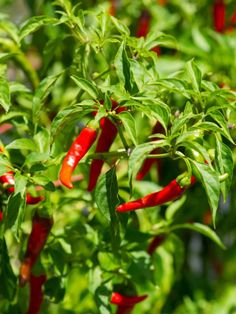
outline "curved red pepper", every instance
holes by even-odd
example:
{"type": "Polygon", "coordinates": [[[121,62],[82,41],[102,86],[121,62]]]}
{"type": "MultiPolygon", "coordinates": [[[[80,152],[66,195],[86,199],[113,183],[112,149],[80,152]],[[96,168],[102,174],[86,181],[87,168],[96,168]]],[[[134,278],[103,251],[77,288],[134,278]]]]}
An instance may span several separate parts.
{"type": "MultiPolygon", "coordinates": [[[[153,164],[156,163],[158,168],[158,173],[160,172],[161,166],[161,161],[160,159],[150,158],[146,158],[143,164],[136,177],[136,180],[142,180],[147,174],[150,170],[153,164]]],[[[152,134],[159,133],[164,134],[164,129],[162,125],[158,122],[157,122],[154,127],[152,131],[152,134]]],[[[157,154],[161,151],[160,150],[159,148],[152,150],[151,154],[157,154]]],[[[158,138],[155,139],[158,140],[158,138]]]]}
{"type": "Polygon", "coordinates": [[[43,285],[46,281],[46,275],[34,276],[32,273],[30,276],[30,300],[27,312],[26,314],[39,314],[40,312],[40,308],[43,301],[43,294],[42,287],[43,285]]]}
{"type": "Polygon", "coordinates": [[[29,238],[26,252],[25,257],[20,269],[20,285],[23,286],[29,279],[32,267],[33,267],[45,244],[50,231],[53,224],[53,222],[52,218],[41,217],[36,214],[35,214],[33,218],[32,229],[29,238]]]}
{"type": "MultiPolygon", "coordinates": [[[[166,186],[160,191],[149,194],[139,199],[119,205],[116,209],[119,212],[124,212],[134,210],[161,205],[170,201],[174,200],[178,198],[186,191],[187,187],[181,187],[178,182],[174,179],[166,186]]],[[[193,185],[196,181],[195,177],[193,175],[191,178],[191,185],[193,185]]]]}
{"type": "Polygon", "coordinates": [[[110,4],[109,13],[110,15],[115,16],[116,14],[117,9],[119,0],[110,0],[110,4]]]}
{"type": "Polygon", "coordinates": [[[146,37],[149,31],[150,25],[151,16],[149,12],[147,10],[143,10],[141,13],[141,16],[139,17],[137,30],[136,32],[136,36],[139,37],[146,37]]]}
{"type": "Polygon", "coordinates": [[[214,27],[216,31],[221,33],[224,32],[225,28],[225,21],[226,11],[225,7],[224,0],[215,0],[215,2],[213,6],[213,17],[214,27]]]}
{"type": "Polygon", "coordinates": [[[117,314],[130,314],[133,308],[136,304],[141,302],[147,298],[147,295],[139,296],[125,296],[117,292],[113,292],[112,294],[110,303],[118,305],[117,314]]]}
{"type": "Polygon", "coordinates": [[[157,248],[158,247],[164,242],[165,238],[165,236],[163,235],[157,235],[159,236],[155,236],[150,243],[148,247],[147,251],[151,256],[157,248]]]}
{"type": "MultiPolygon", "coordinates": [[[[100,125],[102,130],[100,136],[99,135],[97,146],[96,145],[95,153],[103,152],[107,152],[110,148],[117,134],[117,129],[115,125],[108,119],[110,118],[102,118],[100,122],[100,125]]],[[[90,169],[90,174],[89,178],[88,191],[92,191],[94,188],[97,182],[99,176],[101,172],[102,167],[104,163],[104,160],[96,159],[94,159],[91,164],[90,169]]]]}
{"type": "Polygon", "coordinates": [[[78,163],[87,152],[92,145],[96,139],[97,134],[96,130],[93,129],[89,127],[84,127],[78,136],[74,141],[71,146],[66,156],[63,161],[59,176],[60,180],[64,186],[65,186],[71,189],[73,186],[71,179],[73,172],[76,167],[78,163]]]}
{"type": "MultiPolygon", "coordinates": [[[[113,124],[109,118],[104,117],[100,121],[101,132],[99,137],[95,151],[95,153],[108,152],[114,140],[117,135],[117,127],[113,124]]],[[[88,187],[88,191],[92,191],[95,187],[103,165],[104,164],[104,160],[98,159],[94,159],[91,164],[90,169],[89,182],[88,187]]],[[[118,103],[116,101],[112,100],[112,110],[116,110],[116,114],[126,110],[126,108],[124,107],[118,107],[118,103]]],[[[103,103],[103,101],[100,102],[103,103]]]]}

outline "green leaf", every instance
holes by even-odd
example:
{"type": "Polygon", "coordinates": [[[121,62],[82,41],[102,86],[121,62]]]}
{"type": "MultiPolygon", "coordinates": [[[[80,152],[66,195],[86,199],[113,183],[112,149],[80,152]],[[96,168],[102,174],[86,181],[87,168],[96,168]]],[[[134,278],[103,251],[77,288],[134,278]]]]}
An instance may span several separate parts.
{"type": "Polygon", "coordinates": [[[102,175],[100,177],[96,186],[95,193],[95,200],[99,210],[106,219],[111,222],[116,220],[116,214],[115,209],[119,202],[118,195],[118,187],[116,175],[116,170],[113,166],[109,171],[102,175]]]}
{"type": "Polygon", "coordinates": [[[115,209],[119,202],[118,195],[118,185],[116,175],[116,168],[114,167],[109,170],[109,171],[102,175],[100,177],[96,186],[95,193],[95,201],[101,214],[110,222],[110,226],[111,240],[112,249],[115,253],[118,249],[120,241],[119,236],[119,227],[117,215],[115,209]]]}
{"type": "Polygon", "coordinates": [[[150,50],[155,47],[157,46],[161,46],[175,49],[177,48],[177,44],[176,40],[173,36],[162,33],[156,33],[158,32],[151,30],[153,31],[150,31],[145,39],[145,43],[144,47],[148,50],[150,50]]]}
{"type": "Polygon", "coordinates": [[[0,239],[0,253],[1,251],[0,258],[0,276],[1,280],[0,291],[0,295],[12,302],[14,298],[16,293],[17,283],[17,279],[13,272],[10,262],[9,256],[6,244],[5,239],[0,239]]]}
{"type": "Polygon", "coordinates": [[[118,115],[123,124],[125,129],[129,136],[135,146],[137,146],[137,144],[136,137],[137,139],[136,123],[134,117],[128,112],[122,112],[118,115]]]}
{"type": "Polygon", "coordinates": [[[94,111],[94,101],[88,100],[82,102],[81,103],[69,108],[65,108],[58,112],[56,116],[53,120],[51,126],[51,133],[52,141],[57,135],[57,134],[61,132],[61,130],[65,128],[67,124],[71,124],[80,119],[85,115],[93,111],[94,111]]]}
{"type": "Polygon", "coordinates": [[[54,184],[53,184],[48,176],[40,174],[41,175],[34,175],[32,178],[34,182],[35,185],[39,185],[44,187],[46,190],[51,191],[55,191],[55,187],[54,184]]]}
{"type": "Polygon", "coordinates": [[[35,93],[34,98],[33,96],[32,113],[33,120],[35,123],[38,119],[38,116],[41,109],[44,103],[44,102],[54,86],[57,81],[63,73],[63,72],[52,76],[49,76],[42,80],[36,90],[35,93]]]}
{"type": "Polygon", "coordinates": [[[166,143],[166,142],[162,140],[159,140],[155,142],[146,143],[139,145],[136,147],[134,149],[131,154],[129,158],[128,165],[128,174],[130,185],[131,189],[132,187],[132,182],[133,178],[135,178],[143,162],[152,150],[156,149],[155,148],[164,146],[166,143]]]}
{"type": "Polygon", "coordinates": [[[46,282],[44,285],[44,291],[45,295],[49,298],[51,302],[56,303],[58,303],[63,300],[65,293],[65,286],[64,282],[63,277],[53,277],[46,281],[46,282]]]}
{"type": "Polygon", "coordinates": [[[153,117],[157,120],[158,121],[159,121],[166,131],[169,123],[170,114],[170,110],[168,106],[160,100],[156,99],[152,100],[150,100],[147,99],[143,101],[143,105],[139,106],[138,110],[142,111],[149,119],[151,115],[153,117]]]}
{"type": "Polygon", "coordinates": [[[118,50],[114,60],[114,64],[116,71],[118,77],[121,83],[123,83],[125,88],[127,91],[131,91],[131,78],[130,65],[126,51],[124,41],[120,46],[118,50]]]}
{"type": "Polygon", "coordinates": [[[120,262],[119,261],[115,259],[114,254],[113,254],[109,252],[101,252],[101,250],[98,254],[98,259],[101,269],[103,269],[105,271],[113,271],[117,270],[120,266],[120,262]]]}
{"type": "Polygon", "coordinates": [[[8,171],[12,168],[11,164],[6,158],[6,157],[0,154],[0,176],[7,172],[8,171]]]}
{"type": "Polygon", "coordinates": [[[220,110],[212,112],[211,111],[210,115],[219,125],[221,127],[223,134],[230,142],[234,144],[234,142],[230,134],[227,123],[226,118],[224,118],[224,116],[218,111],[220,110]]]}
{"type": "Polygon", "coordinates": [[[24,138],[20,138],[22,139],[17,139],[13,141],[9,144],[6,147],[7,151],[9,149],[22,149],[34,151],[38,151],[38,148],[34,140],[32,139],[24,138]]]}
{"type": "Polygon", "coordinates": [[[99,314],[109,314],[111,313],[111,309],[110,302],[111,291],[107,286],[103,284],[102,286],[98,287],[95,293],[95,300],[99,314]]]}
{"type": "Polygon", "coordinates": [[[208,237],[220,247],[225,250],[225,246],[224,245],[216,233],[209,227],[205,225],[198,223],[194,223],[190,224],[186,223],[187,224],[180,224],[172,226],[170,229],[172,231],[180,229],[188,229],[199,232],[200,233],[208,237]]]}
{"type": "Polygon", "coordinates": [[[92,97],[93,99],[98,100],[99,98],[99,91],[98,91],[96,86],[91,82],[83,78],[82,78],[75,76],[71,76],[71,77],[76,84],[84,91],[88,93],[88,95],[92,97]]]}
{"type": "Polygon", "coordinates": [[[218,171],[221,175],[228,174],[228,176],[221,184],[221,189],[225,202],[230,189],[232,181],[234,165],[233,156],[231,149],[220,140],[216,137],[216,150],[215,157],[216,167],[218,171]]]}
{"type": "Polygon", "coordinates": [[[0,77],[0,104],[6,112],[8,111],[11,105],[10,98],[10,94],[9,85],[7,81],[2,77],[0,77]]]}
{"type": "Polygon", "coordinates": [[[190,159],[190,161],[193,165],[194,174],[195,174],[197,178],[201,181],[206,192],[209,203],[210,206],[212,211],[213,225],[215,226],[216,213],[217,211],[220,195],[220,189],[219,174],[214,170],[207,165],[208,164],[200,163],[190,159]]]}
{"type": "Polygon", "coordinates": [[[21,196],[21,198],[23,198],[25,193],[27,182],[27,178],[24,176],[19,173],[21,172],[16,172],[15,177],[14,175],[15,182],[14,189],[15,187],[14,193],[17,194],[19,193],[21,196]]]}
{"type": "Polygon", "coordinates": [[[130,33],[129,28],[119,20],[112,16],[111,15],[111,20],[114,25],[119,32],[124,35],[128,36],[130,33]]]}
{"type": "Polygon", "coordinates": [[[198,92],[201,90],[201,86],[202,74],[200,70],[197,66],[193,59],[186,63],[186,71],[189,79],[192,84],[193,89],[198,92]]]}
{"type": "Polygon", "coordinates": [[[16,43],[20,42],[19,41],[18,30],[17,26],[13,23],[9,21],[6,19],[5,19],[0,22],[0,29],[6,32],[9,37],[16,43]]]}
{"type": "Polygon", "coordinates": [[[21,197],[20,193],[16,194],[12,194],[9,199],[7,206],[6,215],[6,219],[4,219],[4,229],[6,230],[10,228],[12,228],[13,232],[17,239],[19,238],[19,231],[24,218],[25,208],[25,201],[26,200],[21,197]]]}
{"type": "Polygon", "coordinates": [[[173,219],[176,213],[181,209],[187,198],[186,194],[185,194],[179,199],[178,199],[170,204],[167,208],[165,212],[165,214],[166,220],[171,221],[173,221],[173,219]]]}
{"type": "Polygon", "coordinates": [[[53,24],[59,21],[57,19],[48,17],[46,16],[33,16],[25,22],[23,24],[20,29],[19,33],[19,37],[20,41],[27,36],[32,33],[38,30],[39,28],[49,24],[53,24]]]}

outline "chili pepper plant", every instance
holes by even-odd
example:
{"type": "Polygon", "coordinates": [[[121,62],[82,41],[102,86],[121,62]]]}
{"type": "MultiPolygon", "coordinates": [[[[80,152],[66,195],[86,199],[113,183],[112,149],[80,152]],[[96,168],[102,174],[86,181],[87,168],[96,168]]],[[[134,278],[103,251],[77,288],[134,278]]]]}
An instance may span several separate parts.
{"type": "Polygon", "coordinates": [[[0,313],[54,313],[107,314],[111,313],[158,314],[201,313],[205,314],[234,313],[235,307],[236,181],[235,169],[236,157],[236,48],[235,1],[117,0],[84,0],[26,1],[2,0],[0,18],[0,313]]]}

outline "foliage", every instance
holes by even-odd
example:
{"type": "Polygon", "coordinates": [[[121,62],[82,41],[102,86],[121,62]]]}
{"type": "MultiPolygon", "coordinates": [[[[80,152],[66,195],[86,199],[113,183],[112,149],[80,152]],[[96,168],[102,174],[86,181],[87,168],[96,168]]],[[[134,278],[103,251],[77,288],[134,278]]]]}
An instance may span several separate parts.
{"type": "MultiPolygon", "coordinates": [[[[233,278],[235,274],[234,249],[236,237],[234,225],[236,205],[235,191],[236,135],[236,54],[236,29],[217,34],[212,27],[212,1],[167,1],[166,6],[155,0],[119,1],[115,16],[109,15],[110,1],[80,1],[58,0],[53,1],[24,1],[29,16],[17,24],[4,14],[0,14],[0,147],[4,147],[0,157],[0,176],[10,170],[14,172],[15,192],[9,195],[4,184],[0,186],[0,208],[3,212],[3,219],[0,223],[0,313],[23,313],[27,310],[29,287],[20,288],[18,281],[20,265],[25,253],[34,213],[44,216],[53,216],[54,224],[46,245],[33,269],[33,274],[46,273],[47,281],[44,286],[45,298],[41,313],[115,313],[115,306],[110,305],[111,292],[116,290],[128,295],[147,294],[148,298],[134,308],[134,313],[207,313],[232,313],[235,307],[233,278]],[[99,123],[105,116],[117,126],[118,134],[109,152],[94,152],[94,144],[76,168],[77,179],[71,191],[59,184],[58,176],[64,156],[83,127],[89,125],[99,130],[99,123]],[[180,199],[165,204],[128,213],[116,213],[117,205],[160,190],[177,176],[186,183],[193,174],[198,182],[189,188],[180,199]],[[90,165],[93,158],[103,159],[105,163],[95,191],[87,192],[90,165]],[[150,30],[146,37],[135,37],[140,14],[143,9],[149,10],[151,17],[150,30]],[[147,157],[157,160],[143,181],[136,180],[136,175],[147,157]],[[157,235],[165,235],[165,240],[152,255],[146,253],[150,241],[157,235]],[[28,205],[24,198],[29,191],[33,196],[42,195],[45,200],[36,205],[28,205]],[[164,130],[162,134],[151,134],[157,121],[164,130]],[[120,112],[112,108],[112,99],[127,110],[120,112]],[[161,52],[160,56],[151,49],[158,46],[161,52]]],[[[228,21],[235,8],[234,0],[226,2],[228,21]]],[[[0,1],[1,5],[6,11],[18,1],[0,1]]]]}

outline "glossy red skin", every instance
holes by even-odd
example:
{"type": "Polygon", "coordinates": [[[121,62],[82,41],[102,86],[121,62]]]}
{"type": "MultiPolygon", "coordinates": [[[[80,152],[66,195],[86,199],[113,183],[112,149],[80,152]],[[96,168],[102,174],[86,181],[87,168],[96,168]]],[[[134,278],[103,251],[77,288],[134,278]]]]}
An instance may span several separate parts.
{"type": "MultiPolygon", "coordinates": [[[[153,158],[146,158],[143,164],[136,177],[136,180],[141,180],[147,175],[151,168],[153,164],[157,163],[158,169],[160,173],[161,167],[161,160],[153,158]]],[[[152,134],[159,133],[164,134],[164,129],[162,125],[158,122],[157,122],[154,127],[152,131],[152,134]]],[[[160,153],[160,149],[159,148],[152,150],[151,154],[156,154],[160,153]]],[[[158,138],[155,139],[158,140],[158,138]]]]}
{"type": "Polygon", "coordinates": [[[225,29],[225,22],[226,10],[225,5],[223,0],[216,0],[213,7],[213,17],[214,27],[216,31],[216,32],[223,33],[225,29]]]}
{"type": "MultiPolygon", "coordinates": [[[[98,139],[97,145],[94,153],[108,152],[113,142],[116,137],[118,132],[116,127],[109,118],[104,117],[100,120],[100,124],[101,132],[98,139]]],[[[89,182],[88,187],[88,191],[92,191],[95,187],[99,176],[101,172],[103,164],[104,164],[104,160],[98,159],[94,159],[91,164],[90,169],[89,182]]],[[[116,101],[112,100],[112,110],[115,110],[117,114],[118,113],[125,111],[127,109],[124,107],[118,107],[118,103],[116,101]]]]}
{"type": "Polygon", "coordinates": [[[46,281],[46,275],[36,276],[35,277],[32,273],[30,276],[30,299],[28,309],[26,314],[39,314],[40,312],[40,308],[42,304],[43,300],[43,294],[42,287],[43,285],[46,281]]]}
{"type": "Polygon", "coordinates": [[[0,223],[3,219],[3,213],[0,209],[0,223]]]}
{"type": "Polygon", "coordinates": [[[66,156],[63,161],[59,176],[59,178],[62,184],[68,188],[73,188],[72,179],[72,174],[79,162],[87,152],[92,145],[96,139],[97,134],[96,130],[93,129],[89,127],[84,127],[72,144],[66,156]]]}
{"type": "Polygon", "coordinates": [[[125,296],[117,292],[113,292],[112,294],[110,303],[115,304],[121,307],[132,307],[136,304],[141,302],[147,298],[147,295],[139,296],[125,296]]]}
{"type": "Polygon", "coordinates": [[[147,251],[151,256],[159,246],[164,242],[165,238],[165,236],[163,235],[159,235],[155,237],[154,237],[150,243],[148,247],[147,251]]]}
{"type": "Polygon", "coordinates": [[[29,280],[29,276],[32,268],[36,262],[38,257],[40,254],[47,240],[50,231],[53,224],[53,222],[52,218],[40,217],[36,214],[33,219],[32,228],[29,238],[27,246],[27,248],[24,260],[21,266],[20,273],[20,285],[22,286],[29,280]]]}
{"type": "Polygon", "coordinates": [[[11,171],[8,172],[4,174],[5,175],[0,176],[0,182],[3,184],[14,185],[15,183],[14,177],[14,173],[11,171]]]}
{"type": "MultiPolygon", "coordinates": [[[[166,186],[160,191],[149,194],[139,199],[119,205],[116,209],[116,211],[121,212],[136,210],[138,209],[151,207],[164,204],[170,201],[172,201],[178,198],[186,191],[187,187],[181,187],[178,182],[174,179],[166,186]]],[[[192,176],[191,179],[191,185],[193,185],[194,184],[196,180],[194,176],[192,176]]]]}
{"type": "Polygon", "coordinates": [[[149,31],[150,25],[151,16],[150,14],[147,10],[143,10],[140,17],[138,21],[138,24],[136,34],[137,37],[146,37],[149,31]]]}
{"type": "MultiPolygon", "coordinates": [[[[115,125],[110,121],[110,119],[105,117],[101,119],[100,123],[101,129],[102,130],[98,139],[97,145],[95,151],[95,153],[104,152],[108,152],[117,134],[117,129],[115,125]]],[[[98,159],[93,159],[93,160],[90,167],[90,173],[89,180],[88,191],[92,191],[96,185],[99,176],[101,172],[102,167],[104,163],[104,160],[98,159]]]]}

